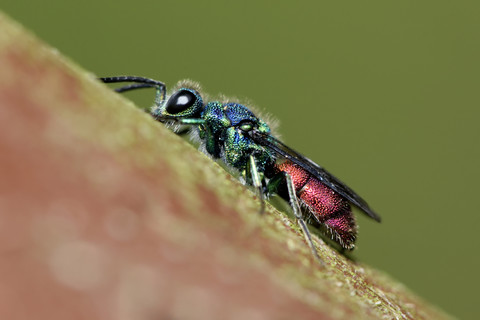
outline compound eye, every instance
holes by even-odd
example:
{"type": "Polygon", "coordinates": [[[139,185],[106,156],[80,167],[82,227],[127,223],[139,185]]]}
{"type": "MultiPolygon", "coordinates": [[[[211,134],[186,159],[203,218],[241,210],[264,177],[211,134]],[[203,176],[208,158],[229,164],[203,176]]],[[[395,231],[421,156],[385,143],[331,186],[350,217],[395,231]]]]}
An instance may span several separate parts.
{"type": "Polygon", "coordinates": [[[172,95],[169,99],[166,104],[166,111],[170,114],[177,114],[183,112],[192,107],[195,103],[197,99],[196,95],[190,91],[185,89],[181,89],[172,95]]]}

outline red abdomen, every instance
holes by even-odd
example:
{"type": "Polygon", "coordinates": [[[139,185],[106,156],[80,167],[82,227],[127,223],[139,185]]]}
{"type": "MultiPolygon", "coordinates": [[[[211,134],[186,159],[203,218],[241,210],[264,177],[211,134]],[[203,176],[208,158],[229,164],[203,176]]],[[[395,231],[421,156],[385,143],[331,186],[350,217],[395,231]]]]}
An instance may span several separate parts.
{"type": "Polygon", "coordinates": [[[299,166],[290,161],[286,161],[275,165],[278,170],[287,173],[291,176],[299,202],[304,205],[320,224],[326,227],[327,231],[332,237],[332,239],[347,249],[353,249],[357,231],[355,222],[349,202],[337,193],[322,183],[316,178],[299,166]]]}

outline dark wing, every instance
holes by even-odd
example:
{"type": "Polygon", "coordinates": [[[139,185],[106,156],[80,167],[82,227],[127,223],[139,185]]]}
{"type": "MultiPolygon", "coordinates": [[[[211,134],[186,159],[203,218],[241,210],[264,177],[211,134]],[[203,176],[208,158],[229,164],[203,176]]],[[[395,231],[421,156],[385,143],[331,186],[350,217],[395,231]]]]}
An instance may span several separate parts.
{"type": "Polygon", "coordinates": [[[373,219],[380,222],[381,218],[371,209],[364,199],[363,199],[350,188],[337,178],[320,166],[287,146],[272,136],[258,132],[254,130],[250,132],[251,138],[258,144],[268,148],[276,153],[298,165],[304,169],[324,184],[356,206],[373,219]]]}

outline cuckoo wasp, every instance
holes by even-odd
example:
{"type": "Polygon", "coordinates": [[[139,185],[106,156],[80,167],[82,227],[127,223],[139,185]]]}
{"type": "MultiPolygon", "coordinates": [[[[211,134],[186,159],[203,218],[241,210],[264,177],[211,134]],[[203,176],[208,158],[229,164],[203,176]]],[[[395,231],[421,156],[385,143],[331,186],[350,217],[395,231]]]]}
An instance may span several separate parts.
{"type": "Polygon", "coordinates": [[[315,257],[320,261],[306,222],[321,228],[331,239],[345,249],[353,249],[358,229],[350,205],[357,207],[369,217],[380,222],[380,218],[361,197],[345,184],[322,167],[287,146],[275,137],[266,121],[256,116],[247,106],[231,101],[205,101],[197,84],[186,81],[180,82],[174,91],[168,95],[165,83],[151,79],[132,76],[120,76],[99,78],[105,83],[130,83],[114,90],[122,92],[143,88],[152,88],[156,89],[155,102],[150,112],[155,119],[172,127],[177,132],[190,133],[200,144],[199,149],[214,159],[220,159],[228,166],[239,172],[242,181],[254,188],[260,200],[262,213],[264,209],[264,201],[272,195],[277,194],[289,203],[296,218],[315,257]]]}

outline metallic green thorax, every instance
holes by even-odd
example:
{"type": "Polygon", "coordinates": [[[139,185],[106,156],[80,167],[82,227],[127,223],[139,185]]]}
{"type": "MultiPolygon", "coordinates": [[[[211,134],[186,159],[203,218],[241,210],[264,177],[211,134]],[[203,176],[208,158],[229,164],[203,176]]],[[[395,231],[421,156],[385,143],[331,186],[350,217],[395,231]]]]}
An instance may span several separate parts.
{"type": "MultiPolygon", "coordinates": [[[[211,130],[216,135],[206,136],[207,146],[209,139],[215,139],[216,143],[221,146],[223,153],[221,156],[226,163],[231,166],[238,169],[245,169],[247,163],[250,155],[254,155],[259,171],[263,171],[267,162],[273,162],[273,156],[269,151],[255,143],[244,132],[254,128],[266,133],[271,132],[267,124],[258,118],[248,109],[242,105],[234,103],[229,103],[221,105],[221,112],[220,114],[210,108],[212,104],[218,105],[218,102],[208,103],[205,109],[204,118],[209,119],[216,117],[221,121],[206,121],[207,130],[211,130]]],[[[219,155],[211,153],[214,157],[219,155]]]]}

